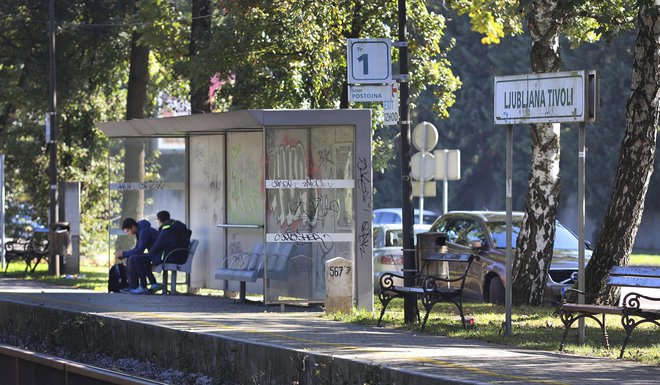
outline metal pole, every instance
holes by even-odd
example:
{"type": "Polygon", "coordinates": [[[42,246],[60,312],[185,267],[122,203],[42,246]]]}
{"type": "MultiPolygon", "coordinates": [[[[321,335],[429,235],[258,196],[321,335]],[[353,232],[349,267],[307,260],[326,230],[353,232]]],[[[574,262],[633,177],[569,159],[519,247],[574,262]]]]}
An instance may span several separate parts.
{"type": "Polygon", "coordinates": [[[56,52],[55,43],[56,39],[55,22],[55,5],[54,0],[49,0],[49,44],[48,48],[49,58],[49,76],[50,80],[49,95],[49,112],[48,117],[50,125],[50,153],[49,176],[50,200],[50,205],[49,218],[52,223],[58,221],[57,192],[57,129],[56,106],[56,52]]]}
{"type": "Polygon", "coordinates": [[[449,151],[448,149],[444,149],[444,168],[443,191],[443,214],[444,214],[448,212],[448,169],[449,171],[448,162],[448,157],[449,151]]]}
{"type": "MultiPolygon", "coordinates": [[[[425,150],[422,153],[421,172],[420,184],[419,207],[419,224],[423,224],[424,199],[425,177],[426,155],[425,150]]],[[[423,142],[425,147],[427,144],[427,130],[423,128],[422,137],[422,144],[423,142]]]]}
{"type": "MultiPolygon", "coordinates": [[[[50,141],[47,145],[50,149],[49,176],[49,188],[50,202],[49,219],[50,223],[58,222],[57,168],[57,128],[56,105],[56,53],[55,42],[56,38],[55,23],[55,5],[54,0],[49,0],[49,23],[48,25],[49,39],[48,51],[49,55],[49,110],[47,118],[49,122],[49,135],[50,141]]],[[[51,247],[50,255],[49,274],[54,275],[59,275],[59,262],[55,248],[51,247]]],[[[53,234],[50,234],[52,239],[53,234]]]]}
{"type": "MultiPolygon", "coordinates": [[[[579,265],[578,269],[578,288],[581,292],[585,292],[585,202],[585,158],[586,154],[585,139],[585,123],[581,122],[579,126],[578,163],[578,236],[579,240],[578,257],[578,261],[579,265]]],[[[578,343],[583,344],[585,340],[585,325],[584,318],[580,318],[578,325],[578,343]]],[[[585,299],[583,295],[578,295],[578,304],[585,304],[585,299]]]]}
{"type": "MultiPolygon", "coordinates": [[[[414,247],[413,216],[412,188],[410,176],[411,171],[410,136],[409,98],[408,73],[408,50],[406,37],[407,27],[406,0],[398,0],[398,24],[399,53],[400,61],[399,65],[400,71],[400,125],[401,147],[402,193],[402,212],[404,272],[404,286],[409,287],[414,286],[414,277],[416,270],[415,252],[414,247]]],[[[404,298],[404,319],[406,323],[413,323],[417,320],[416,305],[417,298],[412,295],[404,298]]]]}
{"type": "Polygon", "coordinates": [[[506,146],[506,258],[506,268],[505,307],[505,335],[510,336],[512,333],[512,265],[513,261],[512,254],[512,182],[513,134],[513,128],[511,124],[507,125],[506,146]]]}

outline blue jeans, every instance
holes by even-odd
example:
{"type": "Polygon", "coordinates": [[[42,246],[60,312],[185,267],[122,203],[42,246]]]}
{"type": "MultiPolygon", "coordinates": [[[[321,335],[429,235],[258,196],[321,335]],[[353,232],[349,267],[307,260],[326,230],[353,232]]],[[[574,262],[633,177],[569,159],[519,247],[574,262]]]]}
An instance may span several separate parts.
{"type": "Polygon", "coordinates": [[[147,285],[147,277],[150,284],[156,284],[157,282],[155,276],[151,270],[150,266],[146,269],[141,266],[146,263],[145,261],[148,256],[147,254],[142,254],[140,255],[134,255],[128,258],[127,266],[129,273],[129,285],[130,289],[136,289],[140,286],[146,289],[147,285]]]}
{"type": "Polygon", "coordinates": [[[151,270],[151,266],[156,266],[162,263],[159,256],[152,256],[148,254],[142,254],[138,255],[131,256],[132,261],[134,258],[133,264],[135,268],[136,280],[135,288],[137,288],[138,281],[141,287],[146,288],[147,286],[146,280],[148,276],[151,284],[156,283],[156,280],[151,270]]]}

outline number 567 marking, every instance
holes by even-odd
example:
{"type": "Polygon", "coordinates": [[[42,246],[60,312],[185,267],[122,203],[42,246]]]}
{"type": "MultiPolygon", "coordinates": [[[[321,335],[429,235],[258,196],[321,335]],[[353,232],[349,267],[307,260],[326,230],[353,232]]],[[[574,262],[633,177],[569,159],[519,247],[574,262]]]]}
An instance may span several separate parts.
{"type": "Polygon", "coordinates": [[[351,266],[333,266],[329,268],[329,273],[330,277],[339,277],[343,275],[344,274],[349,274],[351,270],[351,266]]]}

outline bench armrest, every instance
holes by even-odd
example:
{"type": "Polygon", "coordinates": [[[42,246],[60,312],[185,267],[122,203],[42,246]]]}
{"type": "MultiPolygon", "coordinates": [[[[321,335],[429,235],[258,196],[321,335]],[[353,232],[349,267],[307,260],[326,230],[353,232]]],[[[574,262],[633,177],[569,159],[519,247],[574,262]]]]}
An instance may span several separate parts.
{"type": "Polygon", "coordinates": [[[632,310],[633,311],[641,309],[641,298],[649,301],[660,301],[660,298],[654,297],[649,296],[634,292],[630,292],[623,298],[622,305],[624,308],[624,312],[632,310]]]}
{"type": "Polygon", "coordinates": [[[395,278],[404,279],[404,278],[403,274],[396,273],[392,272],[386,272],[381,275],[379,284],[380,282],[381,289],[388,289],[393,287],[394,285],[395,278]]]}
{"type": "Polygon", "coordinates": [[[168,263],[168,258],[176,253],[181,252],[186,252],[187,257],[189,257],[190,249],[188,248],[178,248],[171,250],[163,259],[163,264],[168,263]]]}
{"type": "Polygon", "coordinates": [[[562,305],[567,304],[576,304],[578,301],[578,296],[581,295],[585,296],[585,298],[598,298],[600,295],[596,293],[589,293],[573,288],[569,288],[562,294],[562,298],[560,302],[556,306],[556,308],[553,314],[556,315],[560,314],[562,309],[562,305]]]}
{"type": "MultiPolygon", "coordinates": [[[[405,278],[403,273],[395,272],[386,272],[381,275],[380,279],[380,283],[381,289],[389,289],[396,285],[394,283],[396,277],[397,278],[403,280],[405,278]]],[[[420,273],[418,272],[411,277],[417,281],[420,277],[420,273]]]]}
{"type": "Polygon", "coordinates": [[[253,253],[245,252],[238,252],[240,253],[235,253],[225,257],[221,261],[221,267],[227,265],[227,268],[234,269],[239,269],[241,270],[246,269],[249,262],[250,257],[253,253]]]}
{"type": "Polygon", "coordinates": [[[585,296],[587,298],[596,298],[600,296],[599,294],[595,293],[589,293],[573,288],[568,288],[564,293],[561,300],[560,305],[566,303],[577,303],[578,296],[581,295],[585,296]]]}

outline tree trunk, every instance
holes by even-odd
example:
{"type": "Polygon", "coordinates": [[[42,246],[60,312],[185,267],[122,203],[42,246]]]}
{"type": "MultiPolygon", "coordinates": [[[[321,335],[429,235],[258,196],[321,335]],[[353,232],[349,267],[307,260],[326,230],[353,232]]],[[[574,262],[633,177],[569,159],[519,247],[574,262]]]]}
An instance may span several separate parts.
{"type": "MultiPolygon", "coordinates": [[[[525,213],[518,238],[512,273],[512,283],[513,303],[518,304],[540,305],[542,301],[554,244],[555,222],[561,184],[559,173],[560,149],[560,124],[537,124],[530,126],[532,160],[528,181],[528,192],[525,205],[525,213]]],[[[557,15],[557,1],[535,0],[533,4],[533,11],[529,19],[529,29],[532,40],[531,59],[532,70],[536,73],[558,71],[560,67],[560,54],[559,35],[561,20],[557,15]]]]}
{"type": "Polygon", "coordinates": [[[635,47],[631,87],[631,91],[627,104],[626,129],[621,146],[617,171],[614,183],[614,187],[606,216],[593,254],[586,268],[586,291],[594,293],[606,292],[604,303],[615,303],[618,296],[618,291],[609,289],[605,284],[606,277],[610,269],[614,266],[627,264],[642,217],[646,195],[654,167],[658,118],[659,112],[658,104],[660,97],[658,71],[660,64],[660,19],[658,7],[651,0],[641,2],[638,18],[638,34],[635,47]]]}
{"type": "MultiPolygon", "coordinates": [[[[139,43],[140,34],[133,33],[131,45],[129,79],[127,93],[127,111],[126,116],[127,120],[143,118],[146,102],[149,61],[149,48],[139,43]]],[[[125,143],[124,174],[125,182],[132,183],[143,182],[145,174],[145,153],[146,143],[145,139],[128,138],[125,143]]],[[[122,211],[122,218],[131,217],[137,220],[143,217],[144,205],[144,190],[127,190],[123,192],[122,211]]]]}
{"type": "MultiPolygon", "coordinates": [[[[192,17],[191,35],[189,49],[189,54],[191,58],[199,54],[199,52],[208,46],[208,41],[210,34],[210,0],[192,0],[192,17]]],[[[209,87],[209,79],[212,74],[208,74],[208,76],[200,78],[190,78],[191,102],[191,114],[210,112],[209,87]]]]}

